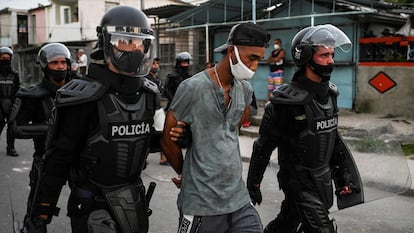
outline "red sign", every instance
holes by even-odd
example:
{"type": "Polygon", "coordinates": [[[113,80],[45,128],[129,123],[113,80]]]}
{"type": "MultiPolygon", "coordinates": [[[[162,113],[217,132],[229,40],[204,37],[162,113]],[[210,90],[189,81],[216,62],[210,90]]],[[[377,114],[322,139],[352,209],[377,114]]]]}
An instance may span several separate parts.
{"type": "Polygon", "coordinates": [[[391,79],[388,75],[383,72],[379,72],[378,74],[369,80],[369,84],[381,93],[384,93],[392,88],[397,85],[395,81],[391,79]]]}

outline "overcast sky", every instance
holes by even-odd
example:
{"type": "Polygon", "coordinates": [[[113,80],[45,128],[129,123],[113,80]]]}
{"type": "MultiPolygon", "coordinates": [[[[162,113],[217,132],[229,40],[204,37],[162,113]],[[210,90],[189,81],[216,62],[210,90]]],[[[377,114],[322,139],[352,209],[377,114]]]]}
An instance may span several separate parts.
{"type": "Polygon", "coordinates": [[[49,0],[0,0],[0,9],[3,9],[9,7],[9,8],[20,9],[30,9],[38,7],[38,4],[47,5],[49,4],[49,0]]]}
{"type": "MultiPolygon", "coordinates": [[[[39,3],[43,5],[48,5],[49,3],[50,5],[49,0],[0,0],[0,10],[9,7],[9,8],[20,9],[30,9],[37,8],[39,3]]],[[[189,2],[194,4],[204,2],[207,0],[182,0],[188,2],[189,2]]]]}

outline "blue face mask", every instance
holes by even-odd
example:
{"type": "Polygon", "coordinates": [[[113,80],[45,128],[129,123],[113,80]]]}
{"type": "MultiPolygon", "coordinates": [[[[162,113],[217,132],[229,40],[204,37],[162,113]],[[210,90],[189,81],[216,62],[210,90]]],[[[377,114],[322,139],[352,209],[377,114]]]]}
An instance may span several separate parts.
{"type": "Polygon", "coordinates": [[[159,72],[160,68],[151,68],[150,71],[151,73],[156,74],[159,72]]]}

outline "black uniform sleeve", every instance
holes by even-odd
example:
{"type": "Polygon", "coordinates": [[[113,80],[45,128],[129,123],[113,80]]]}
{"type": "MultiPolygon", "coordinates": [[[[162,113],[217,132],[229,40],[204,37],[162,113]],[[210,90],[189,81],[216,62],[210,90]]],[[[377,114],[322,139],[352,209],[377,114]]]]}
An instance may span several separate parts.
{"type": "Polygon", "coordinates": [[[263,175],[269,162],[271,154],[276,147],[278,142],[278,131],[277,122],[278,118],[276,115],[275,106],[272,104],[268,104],[265,109],[265,112],[262,119],[259,131],[259,135],[258,139],[254,142],[248,174],[247,183],[248,186],[256,185],[260,184],[263,178],[263,175]]]}
{"type": "Polygon", "coordinates": [[[39,206],[35,215],[45,214],[49,215],[50,222],[52,212],[47,212],[55,208],[62,188],[68,179],[71,167],[79,167],[80,153],[84,147],[89,135],[97,129],[98,123],[97,111],[95,102],[57,108],[57,115],[56,120],[47,150],[45,158],[42,176],[38,192],[38,197],[37,206],[39,206]],[[51,208],[41,208],[41,203],[46,203],[50,204],[51,208]]]}
{"type": "Polygon", "coordinates": [[[14,82],[14,89],[12,94],[13,96],[13,98],[19,89],[20,87],[20,79],[18,73],[15,73],[14,82]]]}

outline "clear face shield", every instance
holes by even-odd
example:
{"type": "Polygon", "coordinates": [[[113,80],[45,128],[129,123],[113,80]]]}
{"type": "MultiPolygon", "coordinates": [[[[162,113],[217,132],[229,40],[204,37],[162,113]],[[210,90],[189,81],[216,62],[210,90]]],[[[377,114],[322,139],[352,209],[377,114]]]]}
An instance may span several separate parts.
{"type": "Polygon", "coordinates": [[[154,44],[155,36],[145,33],[144,29],[138,27],[116,26],[107,26],[104,35],[104,39],[107,46],[105,46],[105,57],[106,61],[112,63],[122,74],[135,77],[145,76],[151,68],[155,50],[154,44]]]}
{"type": "Polygon", "coordinates": [[[341,30],[334,26],[329,24],[319,25],[312,28],[303,36],[301,43],[313,46],[323,46],[329,48],[340,48],[343,52],[347,52],[351,50],[352,44],[348,37],[341,30]]]}

